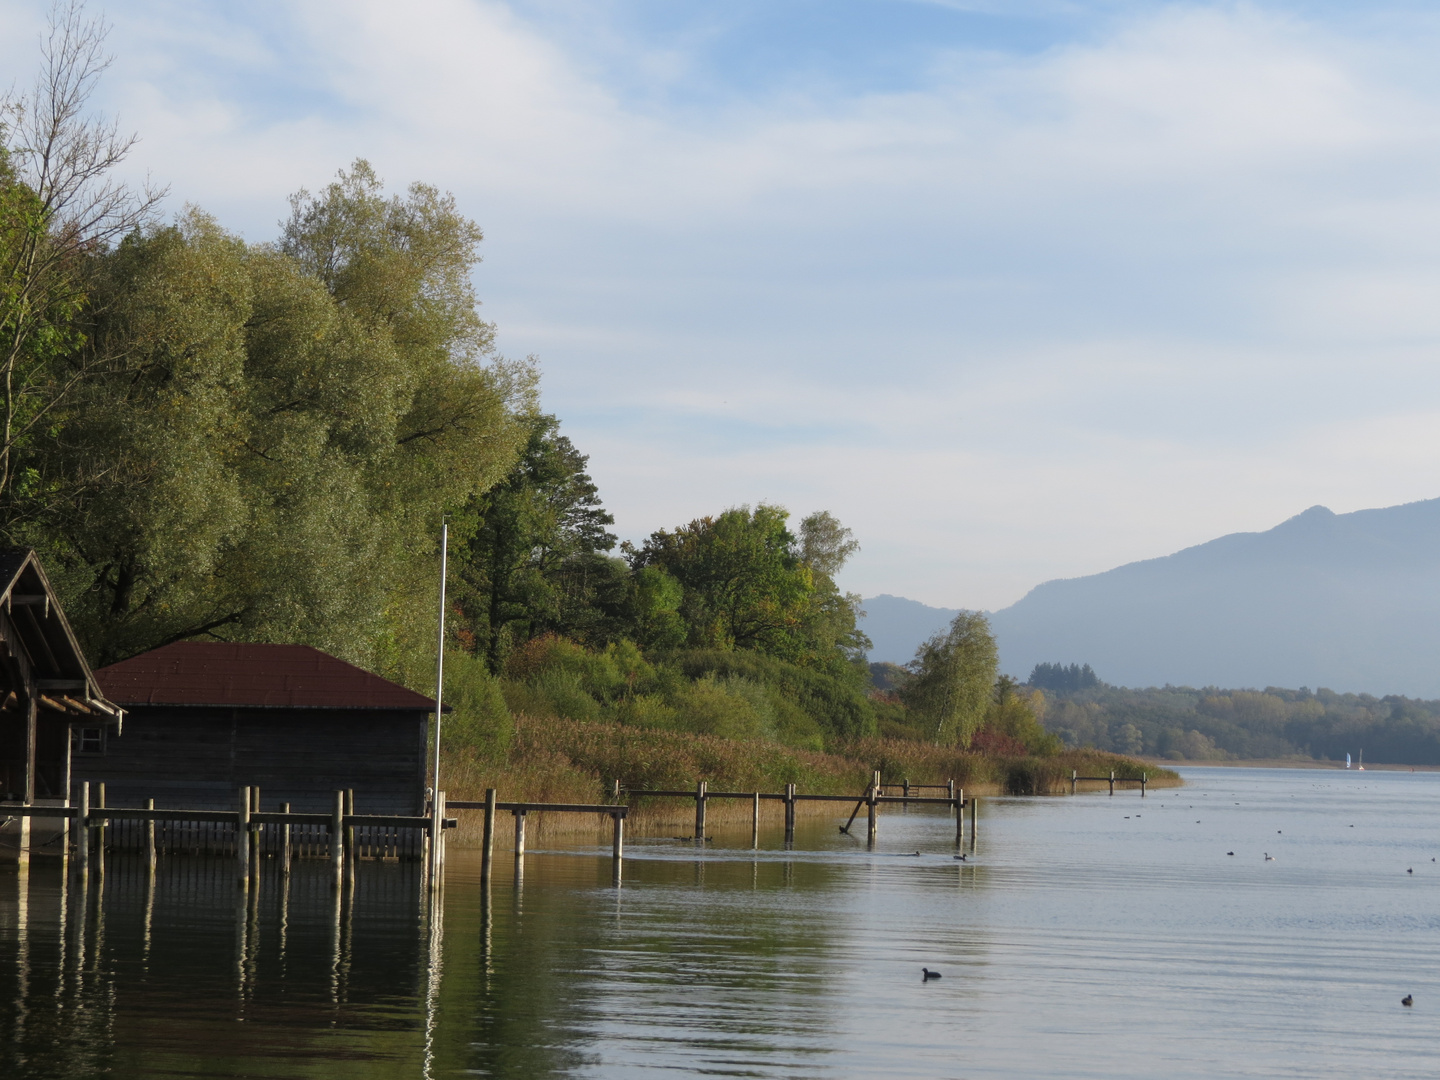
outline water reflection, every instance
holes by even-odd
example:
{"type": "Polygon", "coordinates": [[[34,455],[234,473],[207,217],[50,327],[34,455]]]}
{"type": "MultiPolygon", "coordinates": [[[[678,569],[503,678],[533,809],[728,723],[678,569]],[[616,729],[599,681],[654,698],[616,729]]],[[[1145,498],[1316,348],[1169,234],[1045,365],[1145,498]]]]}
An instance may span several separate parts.
{"type": "Polygon", "coordinates": [[[1368,793],[1282,778],[1221,776],[1186,791],[1186,810],[1105,798],[986,802],[986,839],[964,863],[955,858],[953,818],[916,812],[883,816],[877,852],[825,823],[799,822],[793,850],[776,830],[754,851],[748,824],[710,845],[631,838],[623,888],[612,883],[609,841],[565,852],[531,840],[524,864],[497,858],[491,890],[480,890],[478,862],[452,850],[442,891],[428,892],[417,864],[360,862],[337,891],[324,861],[298,861],[290,874],[262,872],[253,890],[238,889],[231,860],[112,856],[83,883],[52,862],[0,869],[0,1078],[168,1075],[628,1077],[643,1069],[781,1078],[847,1075],[1025,1077],[1047,1073],[1174,1077],[1362,1075],[1429,1076],[1440,1064],[1424,1009],[1440,1006],[1440,876],[1429,823],[1440,809],[1440,783],[1402,785],[1377,777],[1368,793]],[[1279,865],[1259,861],[1259,847],[1283,842],[1279,865]],[[945,972],[938,984],[919,981],[921,964],[945,972]]]}

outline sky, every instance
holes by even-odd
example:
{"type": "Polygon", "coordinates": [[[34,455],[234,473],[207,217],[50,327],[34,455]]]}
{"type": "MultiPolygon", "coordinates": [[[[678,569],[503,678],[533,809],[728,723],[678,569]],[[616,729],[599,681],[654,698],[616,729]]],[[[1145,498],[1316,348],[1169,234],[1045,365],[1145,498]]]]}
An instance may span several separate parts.
{"type": "MultiPolygon", "coordinates": [[[[367,158],[396,191],[417,180],[448,190],[487,234],[476,282],[503,354],[539,358],[544,404],[583,453],[623,539],[758,501],[835,513],[862,543],[840,584],[867,596],[887,592],[946,607],[1000,609],[1039,583],[1167,553],[1229,532],[1263,530],[1317,503],[1342,512],[1440,496],[1440,9],[1421,3],[1160,4],[1105,0],[570,0],[285,0],[130,0],[104,7],[114,60],[94,102],[142,139],[123,169],[170,186],[167,213],[198,205],[249,241],[273,239],[292,191],[319,188],[356,158],[367,158]]],[[[0,0],[0,84],[24,88],[36,70],[45,3],[0,0]]]]}

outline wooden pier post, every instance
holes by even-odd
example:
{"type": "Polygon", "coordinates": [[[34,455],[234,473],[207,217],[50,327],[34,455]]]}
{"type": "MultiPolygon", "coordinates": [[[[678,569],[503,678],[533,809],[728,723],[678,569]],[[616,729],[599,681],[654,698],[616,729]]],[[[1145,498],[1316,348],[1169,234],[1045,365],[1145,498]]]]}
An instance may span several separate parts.
{"type": "Polygon", "coordinates": [[[970,803],[970,847],[972,851],[975,849],[978,833],[978,796],[971,796],[970,803]]]}
{"type": "Polygon", "coordinates": [[[1109,783],[1109,794],[1112,798],[1114,794],[1115,778],[1115,774],[1113,769],[1110,774],[1109,783]]]}
{"type": "Polygon", "coordinates": [[[237,865],[237,883],[242,889],[249,886],[249,828],[251,800],[250,787],[243,786],[239,788],[237,823],[235,846],[237,865]]]}
{"type": "Polygon", "coordinates": [[[619,875],[623,854],[624,823],[625,815],[617,812],[611,815],[613,825],[612,848],[612,856],[614,863],[614,869],[617,879],[619,875]]]}
{"type": "Polygon", "coordinates": [[[252,819],[249,828],[248,838],[250,849],[250,874],[253,882],[258,888],[260,873],[260,862],[262,854],[261,841],[261,831],[264,827],[253,820],[254,815],[260,813],[261,794],[259,786],[252,786],[251,790],[250,809],[252,819]]]}
{"type": "MultiPolygon", "coordinates": [[[[96,839],[95,847],[97,872],[103,874],[104,870],[104,857],[106,841],[106,834],[105,817],[100,815],[95,829],[96,839]]],[[[96,784],[96,809],[103,810],[106,806],[106,786],[103,781],[96,784]]]]}
{"type": "Polygon", "coordinates": [[[1076,794],[1077,781],[1078,775],[1077,771],[1072,769],[1072,781],[1071,792],[1072,796],[1076,794]]]}
{"type": "MultiPolygon", "coordinates": [[[[156,867],[156,844],[155,823],[153,819],[149,819],[144,824],[144,839],[146,855],[146,864],[149,871],[153,872],[156,867]]],[[[147,798],[146,803],[146,809],[154,811],[155,803],[154,798],[147,798]]]]}
{"type": "Polygon", "coordinates": [[[514,852],[517,863],[523,861],[525,853],[526,839],[526,811],[517,809],[514,813],[514,825],[515,829],[514,852]]]}
{"type": "MultiPolygon", "coordinates": [[[[292,825],[288,823],[281,826],[281,872],[288,875],[291,869],[292,851],[292,825]]],[[[280,805],[280,813],[287,814],[291,813],[291,804],[287,802],[280,805]]]]}
{"type": "Polygon", "coordinates": [[[956,786],[953,778],[949,778],[947,781],[947,797],[953,801],[955,799],[956,791],[956,786]]]}
{"type": "MultiPolygon", "coordinates": [[[[956,820],[956,842],[957,848],[963,846],[964,836],[964,796],[962,787],[959,792],[959,796],[954,803],[954,808],[956,820]]],[[[953,799],[955,793],[954,784],[951,780],[951,794],[953,799]]]]}
{"type": "Polygon", "coordinates": [[[344,862],[344,822],[345,794],[343,790],[334,790],[330,826],[330,857],[332,861],[332,888],[338,892],[343,885],[344,862]]]}
{"type": "MultiPolygon", "coordinates": [[[[345,851],[347,862],[351,862],[353,871],[353,861],[357,858],[356,837],[356,828],[352,825],[347,825],[344,832],[345,842],[345,851]]],[[[354,789],[345,789],[345,816],[351,816],[355,814],[354,789]]]]}
{"type": "Polygon", "coordinates": [[[695,798],[696,802],[695,817],[695,832],[694,839],[703,841],[705,837],[707,793],[707,782],[702,780],[697,782],[695,798]]]}
{"type": "Polygon", "coordinates": [[[620,778],[616,777],[613,783],[612,802],[619,804],[621,797],[621,792],[622,788],[620,778]]]}
{"type": "Polygon", "coordinates": [[[795,802],[796,784],[787,782],[784,793],[785,817],[785,841],[787,845],[793,844],[795,824],[795,802]]]}
{"type": "Polygon", "coordinates": [[[488,887],[491,879],[495,820],[496,790],[492,788],[486,788],[482,848],[481,879],[482,887],[488,887]]]}
{"type": "Polygon", "coordinates": [[[752,849],[758,849],[759,822],[760,810],[760,792],[756,791],[753,795],[752,818],[752,849]]]}
{"type": "Polygon", "coordinates": [[[79,786],[78,815],[75,820],[77,868],[83,882],[88,874],[90,835],[89,822],[90,800],[90,786],[88,781],[82,781],[79,786]]]}
{"type": "MultiPolygon", "coordinates": [[[[905,777],[903,781],[903,796],[908,798],[910,793],[910,783],[908,777],[905,777]]],[[[952,786],[953,788],[953,781],[952,786]]],[[[952,795],[953,797],[953,790],[952,795]]]]}
{"type": "Polygon", "coordinates": [[[1141,792],[1142,800],[1146,795],[1146,787],[1148,780],[1148,774],[1142,772],[1141,785],[1141,792]]]}
{"type": "Polygon", "coordinates": [[[880,772],[876,771],[866,799],[867,805],[867,845],[871,847],[875,845],[877,837],[877,813],[880,772]]]}

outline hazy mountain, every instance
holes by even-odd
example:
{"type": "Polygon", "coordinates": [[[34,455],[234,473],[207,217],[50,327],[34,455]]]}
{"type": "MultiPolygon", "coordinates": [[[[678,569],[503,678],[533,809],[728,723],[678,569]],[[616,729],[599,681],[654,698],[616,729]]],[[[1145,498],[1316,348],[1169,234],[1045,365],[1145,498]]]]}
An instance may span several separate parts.
{"type": "Polygon", "coordinates": [[[1017,603],[991,615],[1005,672],[1024,678],[1038,661],[1090,663],[1103,680],[1118,685],[1324,686],[1335,690],[1440,697],[1440,498],[1400,506],[1337,515],[1318,505],[1266,532],[1233,534],[1164,557],[1130,564],[1097,575],[1042,583],[1017,603]]]}
{"type": "Polygon", "coordinates": [[[868,658],[873,662],[905,663],[912,660],[920,643],[950,623],[958,610],[930,607],[920,602],[885,594],[861,601],[866,615],[860,622],[861,629],[871,638],[873,645],[868,658]]]}

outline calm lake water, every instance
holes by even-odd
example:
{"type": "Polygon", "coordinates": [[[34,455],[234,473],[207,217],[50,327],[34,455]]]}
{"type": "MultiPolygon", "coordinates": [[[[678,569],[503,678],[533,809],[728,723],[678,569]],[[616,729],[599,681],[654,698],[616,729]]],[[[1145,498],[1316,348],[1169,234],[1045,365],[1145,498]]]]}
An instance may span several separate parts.
{"type": "Polygon", "coordinates": [[[796,852],[780,851],[778,827],[751,853],[748,824],[705,847],[657,839],[629,843],[623,887],[611,886],[608,847],[533,848],[519,883],[506,852],[485,905],[473,855],[451,850],[441,912],[432,918],[413,866],[360,864],[353,898],[337,910],[324,864],[299,865],[287,892],[272,874],[251,910],[237,902],[228,866],[178,857],[163,863],[151,888],[141,866],[113,857],[101,894],[83,900],[41,865],[25,879],[0,868],[0,1077],[630,1077],[659,1074],[758,1077],[1435,1077],[1440,1067],[1440,862],[1440,774],[1187,768],[1185,789],[1065,798],[983,800],[978,850],[965,864],[953,859],[953,820],[936,811],[884,812],[876,852],[840,834],[829,819],[800,820],[796,852]],[[921,965],[942,971],[942,981],[922,983],[921,965]]]}

